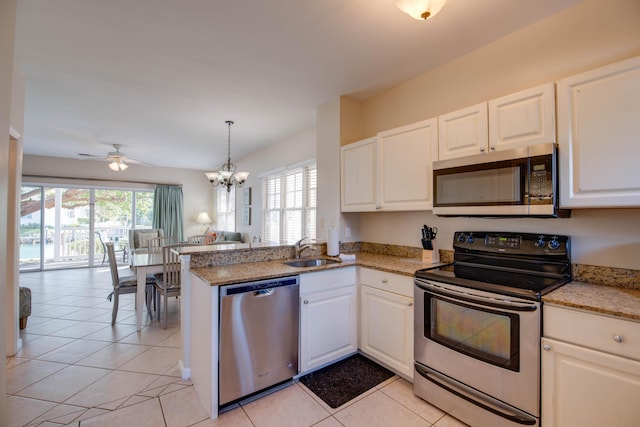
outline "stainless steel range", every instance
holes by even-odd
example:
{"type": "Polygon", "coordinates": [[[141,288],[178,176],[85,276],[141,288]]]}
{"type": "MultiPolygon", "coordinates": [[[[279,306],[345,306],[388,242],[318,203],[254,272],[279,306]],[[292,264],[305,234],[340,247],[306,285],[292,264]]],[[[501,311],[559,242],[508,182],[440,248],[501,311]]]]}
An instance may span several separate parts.
{"type": "Polygon", "coordinates": [[[415,274],[415,362],[414,393],[474,427],[509,427],[525,425],[539,426],[540,412],[540,352],[542,295],[570,281],[569,237],[565,236],[499,232],[473,232],[454,233],[454,263],[439,268],[419,270],[415,274]]]}

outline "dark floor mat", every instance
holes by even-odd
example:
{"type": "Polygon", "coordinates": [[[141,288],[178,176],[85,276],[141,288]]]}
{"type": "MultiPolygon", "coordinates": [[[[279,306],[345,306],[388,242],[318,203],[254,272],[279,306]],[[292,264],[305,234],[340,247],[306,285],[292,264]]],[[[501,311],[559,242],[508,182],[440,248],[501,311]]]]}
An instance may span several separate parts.
{"type": "Polygon", "coordinates": [[[394,375],[394,373],[361,355],[357,354],[348,358],[299,378],[302,383],[332,408],[336,408],[342,405],[394,375]]]}

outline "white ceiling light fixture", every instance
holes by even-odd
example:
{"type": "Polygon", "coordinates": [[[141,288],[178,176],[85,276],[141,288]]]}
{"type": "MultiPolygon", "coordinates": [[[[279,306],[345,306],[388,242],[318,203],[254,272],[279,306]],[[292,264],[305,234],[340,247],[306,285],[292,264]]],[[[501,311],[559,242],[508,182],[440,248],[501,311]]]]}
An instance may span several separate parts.
{"type": "Polygon", "coordinates": [[[220,170],[215,172],[207,172],[205,174],[214,188],[220,185],[230,193],[231,187],[242,187],[250,173],[248,172],[236,172],[236,166],[231,162],[230,153],[230,129],[234,122],[229,120],[225,121],[228,126],[228,158],[226,163],[222,165],[220,170]]]}
{"type": "Polygon", "coordinates": [[[108,165],[110,169],[117,172],[126,170],[128,167],[128,165],[124,163],[124,160],[120,158],[116,158],[108,165]]]}
{"type": "Polygon", "coordinates": [[[395,5],[402,11],[406,13],[415,19],[420,20],[426,20],[431,18],[437,14],[444,6],[447,0],[394,0],[395,5]]]}

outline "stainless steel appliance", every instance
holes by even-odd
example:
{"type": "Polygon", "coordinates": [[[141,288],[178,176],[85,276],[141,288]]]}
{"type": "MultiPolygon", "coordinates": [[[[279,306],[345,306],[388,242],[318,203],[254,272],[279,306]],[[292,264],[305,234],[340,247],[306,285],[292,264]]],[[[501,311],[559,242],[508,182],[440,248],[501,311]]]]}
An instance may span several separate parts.
{"type": "Polygon", "coordinates": [[[414,348],[415,362],[414,393],[474,427],[511,427],[525,425],[539,425],[540,411],[540,372],[541,296],[570,281],[569,237],[564,236],[492,232],[455,232],[454,237],[454,263],[439,268],[419,270],[415,274],[415,323],[414,348]]]}
{"type": "Polygon", "coordinates": [[[222,286],[220,290],[219,387],[219,402],[221,406],[290,379],[296,375],[298,370],[299,283],[298,276],[222,286]]]}
{"type": "Polygon", "coordinates": [[[549,143],[491,153],[433,162],[433,172],[434,214],[444,216],[533,216],[544,217],[569,216],[570,210],[558,210],[557,153],[556,144],[549,143]]]}

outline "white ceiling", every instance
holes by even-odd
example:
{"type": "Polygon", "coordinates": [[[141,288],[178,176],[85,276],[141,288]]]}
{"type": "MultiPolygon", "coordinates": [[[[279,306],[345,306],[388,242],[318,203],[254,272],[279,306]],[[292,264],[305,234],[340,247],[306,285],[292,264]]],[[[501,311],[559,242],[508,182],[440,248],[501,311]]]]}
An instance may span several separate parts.
{"type": "Polygon", "coordinates": [[[156,165],[206,170],[216,168],[226,160],[227,128],[224,120],[235,120],[231,133],[232,161],[315,125],[316,108],[342,95],[364,99],[584,0],[451,0],[437,16],[426,22],[417,21],[399,11],[390,0],[19,0],[16,37],[16,61],[27,79],[24,143],[24,154],[79,158],[78,153],[105,155],[118,142],[128,157],[156,165]]]}

